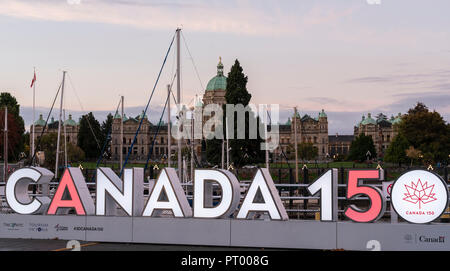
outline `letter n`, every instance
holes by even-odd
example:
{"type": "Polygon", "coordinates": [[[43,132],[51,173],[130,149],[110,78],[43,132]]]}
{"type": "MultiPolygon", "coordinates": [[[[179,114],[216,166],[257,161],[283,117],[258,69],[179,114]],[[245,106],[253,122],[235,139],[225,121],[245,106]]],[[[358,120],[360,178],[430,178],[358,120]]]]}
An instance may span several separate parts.
{"type": "Polygon", "coordinates": [[[103,167],[97,169],[96,196],[96,215],[117,215],[117,211],[119,206],[125,211],[128,216],[136,216],[142,214],[143,204],[143,186],[144,172],[143,168],[124,169],[124,179],[123,181],[115,174],[111,168],[101,168],[103,167]]]}

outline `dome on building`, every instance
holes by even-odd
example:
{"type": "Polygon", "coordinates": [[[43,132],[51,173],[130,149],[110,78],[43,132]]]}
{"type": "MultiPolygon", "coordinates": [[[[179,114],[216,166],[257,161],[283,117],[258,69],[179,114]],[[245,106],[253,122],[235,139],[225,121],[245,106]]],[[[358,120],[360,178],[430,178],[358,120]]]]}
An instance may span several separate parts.
{"type": "Polygon", "coordinates": [[[326,118],[327,116],[325,112],[324,113],[324,109],[323,108],[321,112],[319,112],[319,118],[326,118]]]}
{"type": "Polygon", "coordinates": [[[358,124],[358,126],[362,124],[362,123],[365,119],[365,116],[363,115],[361,120],[358,124]]]}
{"type": "Polygon", "coordinates": [[[363,119],[361,122],[362,125],[366,125],[371,124],[376,125],[376,119],[375,121],[372,117],[371,119],[371,113],[368,113],[367,118],[363,119]]]}
{"type": "Polygon", "coordinates": [[[291,125],[291,118],[288,118],[287,123],[286,121],[286,125],[291,125]]]}
{"type": "Polygon", "coordinates": [[[144,109],[140,115],[139,115],[137,119],[141,119],[142,118],[147,119],[148,118],[146,114],[144,116],[144,109]]]}
{"type": "Polygon", "coordinates": [[[203,107],[203,103],[201,98],[197,98],[195,105],[195,107],[203,107]]]}
{"type": "Polygon", "coordinates": [[[401,113],[398,113],[397,117],[395,117],[392,121],[393,116],[391,119],[391,123],[394,125],[395,124],[399,124],[401,122],[402,118],[402,117],[401,113]]]}
{"type": "Polygon", "coordinates": [[[69,118],[70,119],[66,120],[65,125],[70,126],[77,126],[77,124],[72,118],[72,116],[73,115],[69,114],[69,118]]]}
{"type": "Polygon", "coordinates": [[[117,112],[116,112],[113,118],[116,119],[121,119],[121,115],[117,112]]]}
{"type": "Polygon", "coordinates": [[[221,58],[219,58],[219,62],[217,66],[217,75],[210,80],[207,85],[206,91],[222,90],[226,90],[227,80],[227,76],[226,78],[223,74],[223,67],[224,67],[221,61],[221,58]]]}
{"type": "Polygon", "coordinates": [[[39,119],[35,121],[34,125],[37,126],[45,126],[45,121],[43,120],[43,116],[44,115],[40,114],[39,119]]]}

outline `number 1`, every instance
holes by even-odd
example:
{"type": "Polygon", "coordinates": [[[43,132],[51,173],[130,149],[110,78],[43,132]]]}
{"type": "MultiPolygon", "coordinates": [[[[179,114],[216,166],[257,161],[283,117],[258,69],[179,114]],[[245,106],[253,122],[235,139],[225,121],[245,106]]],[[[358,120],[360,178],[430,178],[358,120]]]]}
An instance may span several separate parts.
{"type": "Polygon", "coordinates": [[[337,179],[338,169],[330,169],[322,175],[313,183],[307,188],[310,194],[313,195],[320,191],[321,194],[320,199],[320,213],[321,221],[337,221],[337,209],[338,205],[337,190],[337,179]]]}

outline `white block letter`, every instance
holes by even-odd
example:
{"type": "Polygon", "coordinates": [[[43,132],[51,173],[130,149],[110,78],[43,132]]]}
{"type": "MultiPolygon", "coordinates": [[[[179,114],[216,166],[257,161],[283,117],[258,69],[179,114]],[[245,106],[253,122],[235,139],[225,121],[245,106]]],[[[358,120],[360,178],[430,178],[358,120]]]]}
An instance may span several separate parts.
{"type": "Polygon", "coordinates": [[[125,169],[124,172],[124,182],[113,172],[111,168],[101,168],[103,167],[97,169],[96,198],[96,215],[117,215],[117,209],[119,205],[125,212],[129,216],[136,215],[140,215],[142,211],[143,193],[143,168],[125,169]]]}
{"type": "Polygon", "coordinates": [[[269,172],[266,168],[258,170],[249,188],[241,207],[237,216],[238,219],[246,219],[250,211],[251,212],[268,212],[272,220],[288,220],[288,216],[279,196],[278,192],[274,184],[269,172]],[[254,203],[255,199],[258,189],[261,193],[264,203],[254,203]]]}
{"type": "Polygon", "coordinates": [[[50,198],[46,196],[37,196],[33,201],[28,194],[28,188],[30,183],[41,184],[48,184],[53,178],[54,174],[45,168],[35,167],[31,167],[29,168],[23,168],[16,171],[9,177],[6,187],[5,193],[7,202],[11,209],[20,214],[32,214],[43,213],[50,203],[50,198]]]}
{"type": "Polygon", "coordinates": [[[194,218],[210,218],[229,217],[236,209],[240,200],[240,188],[239,183],[235,176],[230,172],[226,170],[195,170],[194,185],[194,218]],[[204,187],[207,180],[214,181],[220,185],[222,192],[222,197],[221,201],[217,206],[209,208],[205,206],[205,191],[204,187]]]}
{"type": "Polygon", "coordinates": [[[161,172],[151,192],[142,216],[153,216],[154,210],[172,210],[174,217],[192,217],[192,211],[182,188],[177,175],[174,168],[164,168],[161,172]],[[167,200],[159,200],[163,191],[164,191],[167,198],[167,200]]]}

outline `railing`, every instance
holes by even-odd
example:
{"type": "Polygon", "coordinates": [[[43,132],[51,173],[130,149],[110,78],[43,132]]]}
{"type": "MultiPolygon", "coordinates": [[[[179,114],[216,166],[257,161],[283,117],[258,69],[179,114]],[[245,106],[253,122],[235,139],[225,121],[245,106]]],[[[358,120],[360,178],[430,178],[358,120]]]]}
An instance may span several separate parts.
{"type": "MultiPolygon", "coordinates": [[[[311,196],[307,190],[307,188],[316,178],[327,170],[326,168],[309,169],[305,169],[300,170],[301,176],[300,183],[294,183],[293,169],[287,169],[288,173],[288,178],[276,178],[277,173],[281,175],[286,173],[279,171],[283,169],[272,169],[271,172],[276,186],[279,192],[281,199],[290,218],[291,219],[316,220],[320,211],[319,203],[320,197],[316,196],[311,196]]],[[[338,208],[339,220],[347,220],[343,213],[346,207],[351,204],[355,204],[363,208],[369,206],[368,197],[358,196],[350,200],[345,197],[346,191],[346,176],[348,169],[340,168],[338,176],[338,208]]],[[[10,213],[11,211],[7,205],[4,195],[4,182],[0,182],[0,195],[2,203],[1,213],[10,213]]],[[[240,181],[241,189],[241,202],[250,183],[251,178],[240,181]]],[[[221,199],[219,186],[214,184],[213,195],[212,199],[216,204],[221,199]]],[[[385,221],[389,221],[391,216],[390,200],[386,199],[387,208],[381,220],[385,221]]],[[[183,183],[188,200],[192,200],[192,183],[183,183]]],[[[448,207],[439,220],[441,222],[450,223],[450,210],[448,207]]],[[[150,192],[150,185],[146,179],[143,192],[146,201],[150,192]]],[[[94,199],[95,199],[95,182],[86,182],[89,188],[94,199]]],[[[51,198],[59,182],[50,182],[50,196],[51,198]]],[[[39,194],[31,192],[40,189],[35,185],[30,185],[30,198],[39,194]]],[[[385,171],[386,181],[394,180],[396,178],[390,178],[386,169],[385,171]]],[[[442,176],[447,182],[447,187],[450,188],[447,174],[442,176]]],[[[370,184],[372,185],[381,188],[383,184],[370,184]]],[[[239,177],[239,171],[233,172],[239,177]]],[[[446,174],[447,170],[442,170],[442,173],[446,174]]],[[[252,172],[256,172],[255,168],[252,172]]]]}

